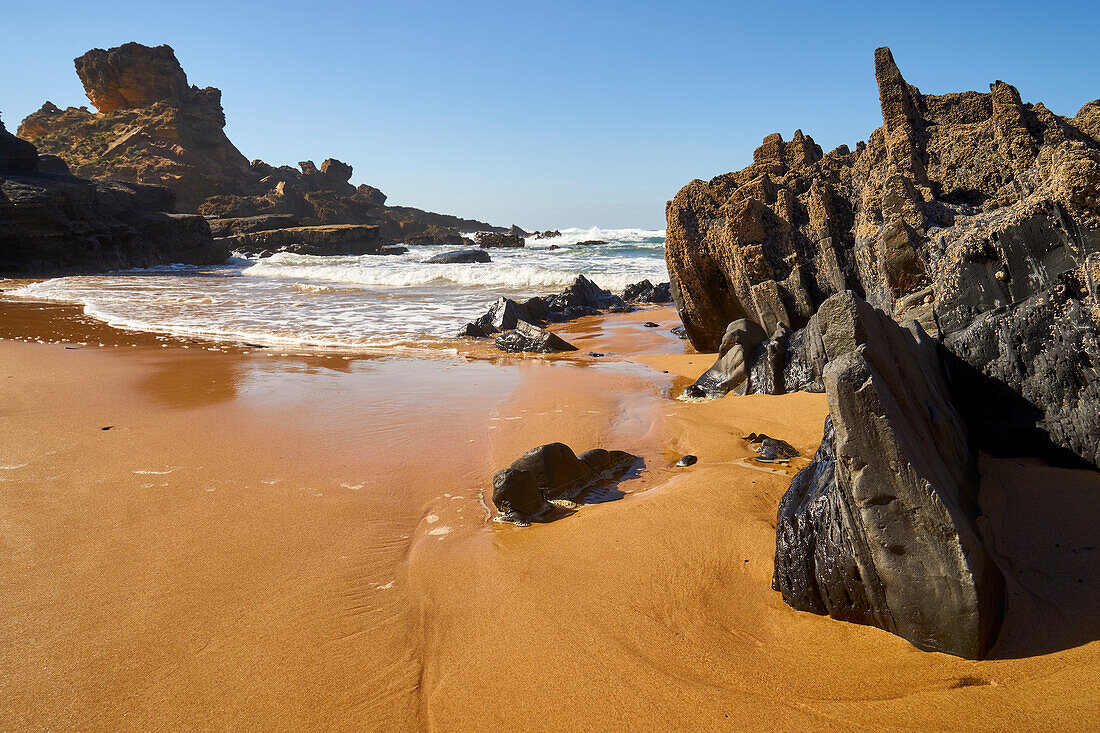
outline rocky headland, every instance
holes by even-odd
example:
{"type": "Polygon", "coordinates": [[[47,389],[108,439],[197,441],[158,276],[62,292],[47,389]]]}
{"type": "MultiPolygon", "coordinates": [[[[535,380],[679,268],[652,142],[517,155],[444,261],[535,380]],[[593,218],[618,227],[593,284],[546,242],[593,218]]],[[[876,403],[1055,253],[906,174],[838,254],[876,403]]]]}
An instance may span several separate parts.
{"type": "Polygon", "coordinates": [[[766,138],[747,169],[686,185],[667,206],[667,259],[675,301],[689,339],[699,351],[720,352],[719,362],[688,391],[691,396],[824,390],[831,413],[814,462],[795,478],[778,511],[774,586],[793,607],[888,629],[922,647],[977,659],[987,653],[997,637],[1003,610],[1003,582],[980,511],[978,450],[996,456],[1037,456],[1058,465],[1095,467],[1100,459],[1100,100],[1088,103],[1072,118],[1058,116],[1040,103],[1024,103],[1013,86],[998,80],[985,92],[926,95],[903,78],[888,48],[874,54],[884,124],[853,149],[843,146],[826,154],[800,130],[787,142],[777,133],[766,138]]]}
{"type": "MultiPolygon", "coordinates": [[[[223,132],[226,122],[219,88],[191,86],[171,47],[129,43],[108,50],[93,49],[75,60],[76,71],[97,113],[85,107],[59,108],[50,101],[21,122],[18,135],[65,162],[73,173],[82,177],[167,186],[176,192],[178,210],[220,219],[283,215],[293,216],[301,226],[356,224],[378,226],[380,240],[394,242],[430,231],[457,235],[461,232],[505,231],[488,223],[401,206],[386,206],[387,195],[367,184],[351,185],[352,166],[332,158],[317,165],[308,159],[295,167],[270,165],[260,160],[248,161],[223,132]]],[[[267,219],[276,228],[279,220],[267,219]]]]}
{"type": "Polygon", "coordinates": [[[34,145],[9,133],[0,121],[0,277],[20,277],[104,271],[117,268],[147,267],[168,263],[213,264],[223,262],[230,252],[225,245],[214,240],[206,220],[197,214],[176,214],[173,190],[160,186],[104,180],[90,180],[70,175],[62,162],[49,156],[40,156],[34,145]]]}

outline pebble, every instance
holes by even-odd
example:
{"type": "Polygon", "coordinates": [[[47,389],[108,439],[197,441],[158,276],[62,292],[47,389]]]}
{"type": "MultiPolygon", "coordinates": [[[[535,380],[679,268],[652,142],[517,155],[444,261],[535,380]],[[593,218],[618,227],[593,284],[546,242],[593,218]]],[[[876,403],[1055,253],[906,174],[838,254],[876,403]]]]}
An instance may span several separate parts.
{"type": "Polygon", "coordinates": [[[696,463],[698,459],[693,455],[689,454],[683,456],[675,465],[678,467],[687,467],[692,465],[696,463]]]}
{"type": "Polygon", "coordinates": [[[649,322],[645,322],[642,326],[649,328],[655,328],[659,327],[659,324],[651,321],[649,322]]]}

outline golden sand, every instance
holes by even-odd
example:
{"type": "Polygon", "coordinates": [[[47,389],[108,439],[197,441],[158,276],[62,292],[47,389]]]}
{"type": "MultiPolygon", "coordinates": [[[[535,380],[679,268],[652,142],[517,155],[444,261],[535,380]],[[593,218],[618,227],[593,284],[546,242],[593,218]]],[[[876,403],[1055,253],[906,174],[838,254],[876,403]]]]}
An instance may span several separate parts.
{"type": "Polygon", "coordinates": [[[0,303],[0,361],[0,730],[804,730],[1090,730],[1100,719],[1100,645],[1096,618],[1097,563],[1085,548],[1100,486],[1095,472],[1052,471],[1032,461],[984,461],[983,502],[1004,556],[1013,559],[1008,626],[992,660],[977,662],[921,651],[885,632],[791,610],[770,587],[776,507],[793,471],[753,465],[741,435],[759,431],[785,439],[809,457],[819,442],[826,408],[822,395],[728,397],[698,404],[673,399],[714,357],[691,354],[666,330],[677,321],[669,308],[557,328],[582,351],[569,357],[410,359],[301,356],[119,332],[85,320],[68,307],[0,303]],[[615,448],[643,455],[646,467],[571,515],[526,529],[490,522],[486,491],[493,473],[533,446],[559,439],[576,449],[615,448]],[[672,466],[686,452],[700,457],[690,469],[672,466]]]}

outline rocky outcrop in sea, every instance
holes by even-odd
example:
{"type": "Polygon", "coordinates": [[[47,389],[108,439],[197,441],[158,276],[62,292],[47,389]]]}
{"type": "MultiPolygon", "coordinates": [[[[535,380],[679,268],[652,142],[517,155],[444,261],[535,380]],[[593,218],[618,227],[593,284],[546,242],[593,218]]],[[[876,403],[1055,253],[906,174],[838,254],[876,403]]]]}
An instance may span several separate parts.
{"type": "Polygon", "coordinates": [[[827,393],[831,417],[815,462],[797,477],[780,506],[775,585],[792,606],[887,628],[921,646],[970,657],[982,656],[995,638],[1000,614],[1000,577],[976,535],[976,483],[972,450],[999,455],[1037,455],[1060,465],[1097,466],[1100,449],[1100,100],[1088,103],[1072,118],[1058,116],[1041,104],[1024,103],[1013,86],[997,80],[988,91],[926,96],[903,78],[888,48],[874,54],[884,124],[852,149],[844,145],[827,154],[800,130],[787,142],[778,133],[767,137],[745,170],[686,185],[669,204],[666,255],[674,298],[690,340],[698,350],[722,352],[714,368],[694,387],[697,397],[735,392],[776,394],[803,389],[827,393]]]}

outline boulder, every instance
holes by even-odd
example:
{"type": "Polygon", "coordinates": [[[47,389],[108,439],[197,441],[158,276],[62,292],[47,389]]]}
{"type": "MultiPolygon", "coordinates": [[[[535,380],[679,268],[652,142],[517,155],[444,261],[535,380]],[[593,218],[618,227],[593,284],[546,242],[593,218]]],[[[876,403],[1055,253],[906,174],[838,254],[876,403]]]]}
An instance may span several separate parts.
{"type": "Polygon", "coordinates": [[[503,351],[511,353],[525,352],[538,353],[551,353],[571,351],[577,351],[576,347],[549,331],[521,320],[517,322],[514,329],[497,337],[495,341],[496,346],[503,351]]]}
{"type": "Polygon", "coordinates": [[[486,313],[475,321],[466,325],[461,336],[478,337],[486,337],[504,331],[509,331],[516,328],[522,320],[529,323],[539,322],[537,318],[533,317],[526,305],[518,303],[508,298],[502,297],[495,302],[486,313]]]}
{"type": "Polygon", "coordinates": [[[429,226],[424,231],[405,236],[404,243],[411,246],[468,246],[474,243],[470,240],[462,236],[454,229],[429,226]]]}
{"type": "Polygon", "coordinates": [[[591,246],[608,244],[607,240],[584,240],[584,241],[575,242],[574,246],[591,246]]]}
{"type": "Polygon", "coordinates": [[[439,253],[423,261],[430,264],[486,263],[491,262],[491,257],[485,250],[478,249],[439,253]]]}
{"type": "MultiPolygon", "coordinates": [[[[548,305],[550,310],[557,313],[557,320],[570,320],[579,316],[596,314],[602,309],[627,305],[621,298],[601,288],[583,275],[578,275],[572,284],[559,294],[548,299],[548,305]]],[[[552,314],[551,318],[556,319],[552,314]]]]}
{"type": "Polygon", "coordinates": [[[513,468],[506,468],[496,473],[492,478],[493,488],[492,500],[498,512],[498,521],[511,523],[527,527],[532,519],[536,519],[545,513],[551,506],[546,500],[535,481],[534,474],[527,470],[520,470],[513,468]]]}
{"type": "Polygon", "coordinates": [[[978,474],[968,429],[952,403],[939,347],[914,321],[904,328],[848,291],[828,298],[818,311],[826,358],[823,375],[830,413],[821,445],[810,464],[797,475],[781,501],[778,513],[774,586],[791,606],[851,622],[875,625],[911,641],[916,647],[980,659],[995,641],[1003,611],[1004,582],[979,533],[978,474]]]}

